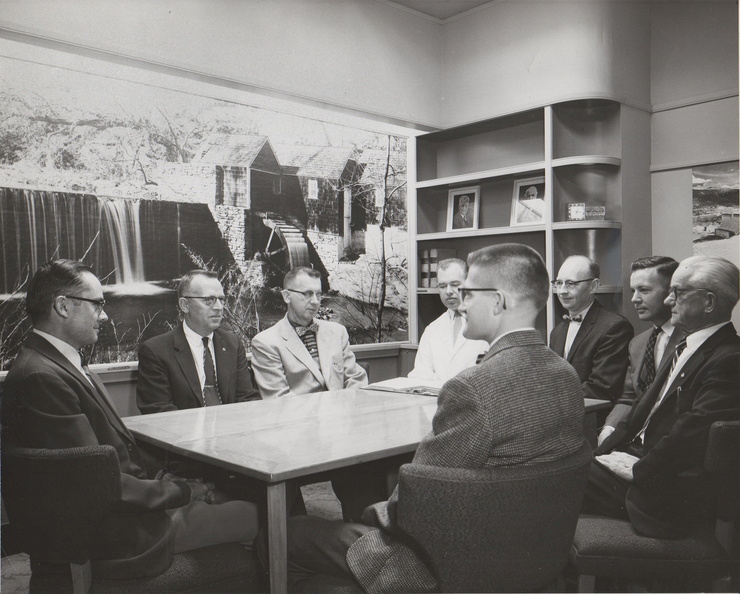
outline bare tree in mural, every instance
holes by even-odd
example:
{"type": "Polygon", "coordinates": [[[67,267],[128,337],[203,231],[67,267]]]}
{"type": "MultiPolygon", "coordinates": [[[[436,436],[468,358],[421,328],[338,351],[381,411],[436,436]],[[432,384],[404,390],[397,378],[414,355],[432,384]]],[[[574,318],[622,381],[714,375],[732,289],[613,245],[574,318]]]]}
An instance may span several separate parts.
{"type": "MultiPolygon", "coordinates": [[[[363,208],[368,221],[377,220],[380,234],[377,266],[371,266],[367,275],[358,275],[355,282],[359,284],[357,293],[371,297],[368,304],[353,299],[352,307],[346,307],[345,315],[355,320],[360,328],[367,328],[369,336],[374,342],[383,342],[384,332],[391,324],[384,324],[387,307],[387,298],[392,286],[394,291],[399,282],[405,286],[407,282],[398,276],[405,276],[405,266],[394,266],[389,263],[386,251],[386,233],[388,228],[394,226],[406,226],[406,211],[404,202],[400,194],[406,186],[405,167],[394,157],[396,144],[404,141],[390,135],[384,135],[385,146],[380,149],[380,158],[374,163],[365,163],[365,176],[352,184],[353,208],[363,208]]],[[[405,320],[398,319],[397,323],[404,324],[405,320]]]]}

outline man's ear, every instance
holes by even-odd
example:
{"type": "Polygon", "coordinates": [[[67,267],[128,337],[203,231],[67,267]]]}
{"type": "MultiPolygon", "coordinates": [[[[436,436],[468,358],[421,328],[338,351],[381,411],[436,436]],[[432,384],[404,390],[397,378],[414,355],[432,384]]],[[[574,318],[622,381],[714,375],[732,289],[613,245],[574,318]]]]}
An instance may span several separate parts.
{"type": "Polygon", "coordinates": [[[712,313],[716,309],[717,303],[717,299],[715,294],[711,292],[706,292],[707,300],[705,307],[705,313],[712,313]]]}
{"type": "Polygon", "coordinates": [[[181,312],[186,314],[189,310],[189,304],[187,299],[181,296],[178,300],[178,304],[181,312]]]}
{"type": "Polygon", "coordinates": [[[286,304],[289,304],[290,298],[290,292],[284,289],[280,291],[283,299],[286,304]]]}
{"type": "Polygon", "coordinates": [[[591,281],[590,286],[591,290],[591,294],[595,294],[600,286],[600,278],[596,278],[591,281]]]}
{"type": "Polygon", "coordinates": [[[65,319],[69,317],[69,313],[68,308],[65,297],[61,296],[57,296],[54,300],[53,304],[53,308],[56,313],[61,317],[65,319]]]}

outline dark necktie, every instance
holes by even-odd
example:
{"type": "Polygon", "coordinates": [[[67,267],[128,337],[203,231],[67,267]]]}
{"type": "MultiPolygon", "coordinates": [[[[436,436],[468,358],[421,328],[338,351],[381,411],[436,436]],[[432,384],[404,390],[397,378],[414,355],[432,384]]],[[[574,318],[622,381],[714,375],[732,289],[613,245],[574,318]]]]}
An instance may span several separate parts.
{"type": "Polygon", "coordinates": [[[686,338],[685,336],[678,344],[672,360],[671,370],[670,375],[672,375],[676,367],[678,360],[685,349],[687,345],[686,338]]]}
{"type": "Polygon", "coordinates": [[[308,326],[296,326],[295,328],[296,332],[312,357],[319,365],[319,359],[317,341],[316,335],[318,331],[318,323],[313,323],[308,326]]]}
{"type": "Polygon", "coordinates": [[[209,350],[209,337],[202,337],[204,352],[203,358],[205,377],[205,383],[203,389],[203,400],[205,406],[221,405],[221,399],[219,395],[215,369],[213,359],[209,350]]]}
{"type": "Polygon", "coordinates": [[[479,354],[476,359],[476,365],[481,363],[481,362],[486,355],[487,355],[488,351],[486,351],[484,352],[479,354]]]}
{"type": "Polygon", "coordinates": [[[563,316],[563,320],[570,322],[582,322],[583,317],[581,314],[577,314],[573,315],[564,314],[563,316]]]}
{"type": "Polygon", "coordinates": [[[649,337],[647,344],[640,376],[638,383],[638,388],[644,393],[650,386],[654,380],[656,368],[655,365],[655,347],[658,337],[662,331],[660,327],[654,327],[649,337]]]}
{"type": "MultiPolygon", "coordinates": [[[[652,417],[662,401],[661,397],[668,386],[664,384],[641,430],[637,435],[635,439],[639,443],[644,440],[644,435],[652,417]]],[[[670,372],[664,381],[668,382],[677,364],[679,358],[686,347],[686,338],[684,337],[677,345],[673,358],[670,372]]]]}

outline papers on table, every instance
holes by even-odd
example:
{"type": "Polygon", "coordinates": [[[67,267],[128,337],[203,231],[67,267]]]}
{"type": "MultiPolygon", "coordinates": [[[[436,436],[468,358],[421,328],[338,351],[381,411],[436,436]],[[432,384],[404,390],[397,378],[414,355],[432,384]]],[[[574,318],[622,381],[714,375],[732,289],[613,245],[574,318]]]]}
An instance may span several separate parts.
{"type": "Polygon", "coordinates": [[[400,377],[379,382],[368,385],[365,389],[411,394],[415,394],[433,396],[438,396],[441,388],[444,382],[413,379],[412,378],[400,377]]]}

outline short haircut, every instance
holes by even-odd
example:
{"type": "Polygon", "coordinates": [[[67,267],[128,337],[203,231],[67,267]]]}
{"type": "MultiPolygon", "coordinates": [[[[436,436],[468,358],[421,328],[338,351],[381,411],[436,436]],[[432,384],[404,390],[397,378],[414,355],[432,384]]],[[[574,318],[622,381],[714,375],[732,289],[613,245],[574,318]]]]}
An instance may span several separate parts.
{"type": "Polygon", "coordinates": [[[315,278],[321,279],[321,273],[313,268],[306,266],[300,266],[290,270],[285,276],[283,280],[283,288],[286,289],[299,274],[304,274],[311,278],[317,279],[315,278]]]}
{"type": "Polygon", "coordinates": [[[56,259],[43,264],[35,273],[28,286],[26,297],[26,310],[31,320],[34,325],[47,319],[50,315],[55,298],[69,293],[83,285],[82,276],[84,272],[94,273],[90,267],[78,261],[66,259],[56,259]]]}
{"type": "Polygon", "coordinates": [[[474,266],[484,267],[497,284],[496,288],[509,291],[520,299],[531,302],[539,311],[545,306],[550,294],[550,287],[549,278],[545,264],[538,252],[529,246],[515,243],[506,243],[498,245],[491,246],[477,250],[468,256],[468,265],[471,269],[474,266]]]}
{"type": "Polygon", "coordinates": [[[740,285],[740,273],[737,266],[723,258],[715,256],[694,256],[684,260],[678,265],[682,268],[688,268],[690,272],[690,282],[696,288],[704,288],[714,293],[721,308],[729,315],[739,299],[740,285]]]}
{"type": "Polygon", "coordinates": [[[461,205],[465,203],[469,203],[470,202],[470,198],[467,194],[463,194],[465,195],[460,196],[459,200],[459,204],[461,205]]]}
{"type": "Polygon", "coordinates": [[[451,266],[456,265],[460,266],[463,271],[463,273],[467,274],[468,267],[466,262],[464,260],[457,258],[447,258],[449,259],[444,259],[438,262],[438,270],[445,270],[451,266]]]}
{"type": "Polygon", "coordinates": [[[184,274],[179,281],[177,290],[178,294],[178,298],[185,296],[188,292],[194,278],[200,276],[208,278],[213,278],[218,280],[218,274],[213,271],[199,269],[195,269],[184,274]]]}
{"type": "Polygon", "coordinates": [[[631,271],[653,269],[661,276],[670,281],[673,274],[678,267],[678,262],[671,257],[663,256],[648,256],[635,260],[631,265],[631,271]]]}
{"type": "Polygon", "coordinates": [[[600,278],[600,266],[592,259],[586,256],[582,255],[573,255],[566,258],[564,262],[571,259],[577,258],[581,258],[587,261],[588,265],[588,274],[593,278],[600,278]]]}

